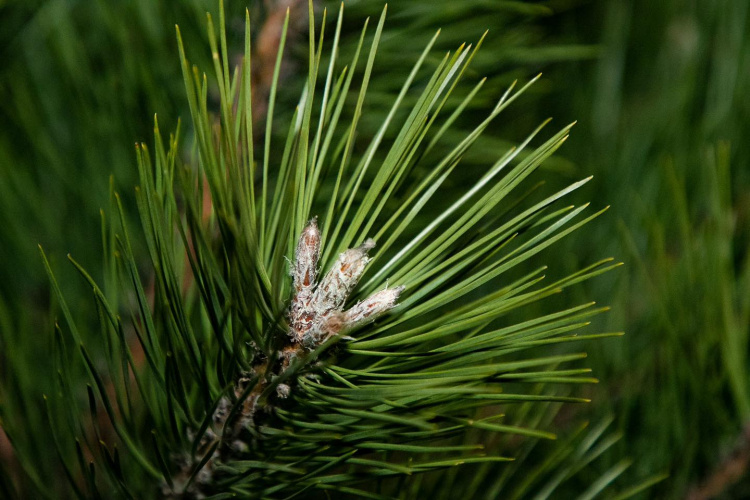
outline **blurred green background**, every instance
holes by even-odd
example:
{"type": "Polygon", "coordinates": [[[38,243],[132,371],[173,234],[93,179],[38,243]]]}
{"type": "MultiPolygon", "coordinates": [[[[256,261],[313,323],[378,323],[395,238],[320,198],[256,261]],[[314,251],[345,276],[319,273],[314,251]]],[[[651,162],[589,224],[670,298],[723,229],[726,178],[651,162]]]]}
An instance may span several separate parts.
{"type": "MultiPolygon", "coordinates": [[[[553,255],[559,265],[572,268],[609,254],[627,263],[622,269],[585,285],[579,295],[606,300],[613,310],[600,320],[605,331],[627,331],[626,337],[590,345],[588,351],[600,384],[590,389],[593,403],[578,411],[584,418],[613,414],[623,435],[618,452],[631,457],[640,476],[666,470],[671,476],[647,494],[654,498],[747,498],[750,494],[750,427],[750,367],[747,362],[750,318],[750,4],[745,0],[553,0],[544,2],[415,0],[392,2],[376,69],[368,99],[363,134],[379,123],[379,104],[389,100],[402,81],[392,75],[405,73],[436,29],[443,27],[439,48],[449,50],[464,41],[473,42],[490,30],[472,71],[490,78],[478,103],[486,105],[512,80],[544,72],[543,80],[515,108],[511,120],[498,124],[466,161],[476,167],[550,115],[558,125],[579,120],[561,155],[548,164],[543,176],[551,185],[594,175],[584,194],[596,207],[612,204],[610,213],[553,255]]],[[[53,383],[40,376],[53,331],[49,286],[36,249],[40,242],[50,256],[72,307],[82,312],[93,306],[73,268],[62,264],[68,252],[94,271],[101,268],[99,208],[107,207],[111,180],[129,203],[136,176],[133,142],[150,139],[154,112],[165,130],[187,115],[173,26],[179,24],[187,45],[204,46],[204,12],[217,10],[211,0],[162,0],[112,1],[37,0],[24,2],[0,2],[0,393],[4,426],[38,428],[40,396],[53,383]]],[[[305,6],[294,0],[250,2],[262,93],[264,49],[274,55],[273,37],[280,15],[289,5],[302,21],[294,26],[283,77],[289,97],[295,95],[306,75],[305,6]]],[[[379,14],[381,1],[346,1],[344,37],[357,38],[363,18],[379,14]]],[[[231,36],[240,41],[244,2],[227,2],[231,36]]],[[[5,438],[0,439],[1,468],[12,475],[17,463],[5,438]]],[[[28,433],[28,448],[44,447],[44,433],[28,433]]]]}

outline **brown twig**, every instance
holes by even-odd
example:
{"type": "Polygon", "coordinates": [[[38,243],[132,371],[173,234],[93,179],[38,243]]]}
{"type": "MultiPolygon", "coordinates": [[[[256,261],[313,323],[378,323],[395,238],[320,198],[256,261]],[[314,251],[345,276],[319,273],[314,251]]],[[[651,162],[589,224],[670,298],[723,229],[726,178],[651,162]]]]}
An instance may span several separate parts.
{"type": "Polygon", "coordinates": [[[716,498],[737,482],[747,475],[750,464],[750,424],[746,424],[733,449],[729,455],[724,459],[716,470],[701,483],[692,487],[686,496],[686,500],[707,500],[716,498]]]}

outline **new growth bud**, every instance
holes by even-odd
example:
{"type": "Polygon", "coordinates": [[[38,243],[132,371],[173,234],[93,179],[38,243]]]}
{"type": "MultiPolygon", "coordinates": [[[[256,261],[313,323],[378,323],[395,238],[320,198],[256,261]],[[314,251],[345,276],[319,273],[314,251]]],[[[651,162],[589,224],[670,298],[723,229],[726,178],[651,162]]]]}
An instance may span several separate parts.
{"type": "Polygon", "coordinates": [[[367,265],[370,260],[367,255],[368,251],[375,247],[375,243],[372,239],[368,239],[363,244],[356,248],[347,250],[341,253],[329,272],[325,276],[315,292],[313,299],[314,306],[322,315],[332,310],[341,309],[344,305],[346,300],[359,281],[367,265]]]}
{"type": "Polygon", "coordinates": [[[317,268],[320,252],[320,233],[318,228],[316,219],[314,217],[304,229],[300,236],[296,251],[294,267],[292,271],[293,281],[295,292],[298,293],[304,289],[312,289],[317,279],[317,268]]]}
{"type": "Polygon", "coordinates": [[[317,266],[320,254],[320,235],[316,219],[312,219],[305,228],[299,238],[296,251],[295,260],[292,270],[293,284],[295,292],[289,311],[290,335],[295,342],[300,342],[312,327],[315,319],[312,310],[313,289],[317,279],[317,266]]]}
{"type": "Polygon", "coordinates": [[[403,285],[392,288],[387,288],[375,293],[363,301],[357,303],[345,312],[345,323],[348,329],[356,327],[374,320],[379,316],[393,308],[396,304],[400,295],[404,289],[403,285]]]}
{"type": "Polygon", "coordinates": [[[305,228],[299,238],[292,270],[294,294],[289,311],[289,334],[294,344],[312,350],[330,337],[373,320],[395,306],[403,287],[387,288],[358,303],[344,313],[343,307],[362,276],[369,261],[368,252],[376,245],[372,239],[368,239],[358,247],[342,252],[318,285],[317,282],[317,266],[320,254],[320,235],[315,218],[305,228]]]}

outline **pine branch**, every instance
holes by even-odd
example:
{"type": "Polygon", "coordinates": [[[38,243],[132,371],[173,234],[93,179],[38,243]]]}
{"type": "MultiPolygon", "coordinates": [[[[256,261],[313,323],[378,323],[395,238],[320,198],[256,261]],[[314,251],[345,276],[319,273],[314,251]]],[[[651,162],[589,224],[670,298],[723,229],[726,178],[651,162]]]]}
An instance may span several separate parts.
{"type": "MultiPolygon", "coordinates": [[[[436,157],[432,148],[475,95],[476,86],[455,109],[449,104],[477,50],[469,44],[447,54],[429,75],[422,68],[433,43],[420,56],[376,134],[365,142],[357,135],[386,17],[384,9],[368,47],[366,23],[351,61],[341,70],[338,45],[344,9],[340,8],[327,64],[323,56],[326,11],[318,35],[310,2],[308,77],[283,148],[272,147],[278,77],[289,21],[285,20],[270,92],[264,146],[255,145],[249,13],[245,14],[246,50],[240,66],[230,69],[223,6],[217,31],[210,14],[207,27],[220,103],[216,118],[208,103],[209,78],[189,63],[179,29],[177,36],[195,143],[192,161],[184,164],[179,130],[165,142],[156,122],[154,156],[144,143],[136,146],[140,184],[135,190],[143,234],[153,268],[153,298],[145,292],[119,196],[114,195],[115,221],[105,223],[103,236],[110,260],[107,283],[119,288],[102,290],[81,266],[72,261],[93,291],[106,344],[101,362],[92,358],[48,266],[69,329],[92,381],[90,413],[101,403],[126,454],[113,456],[107,443],[95,447],[84,431],[78,454],[90,453],[106,476],[82,462],[78,473],[67,469],[72,488],[91,496],[109,488],[134,497],[154,495],[153,480],[158,480],[163,496],[188,498],[233,494],[242,497],[282,497],[317,490],[387,498],[396,478],[445,471],[461,464],[507,463],[519,436],[529,445],[556,436],[547,429],[554,411],[529,412],[552,401],[583,401],[558,392],[555,386],[596,382],[577,362],[586,356],[553,347],[598,335],[576,335],[592,317],[606,310],[591,303],[516,322],[522,308],[617,266],[608,258],[547,285],[534,261],[540,253],[602,214],[583,215],[587,207],[557,207],[557,202],[587,182],[588,178],[536,202],[514,193],[567,140],[570,124],[536,147],[531,145],[546,123],[500,157],[455,200],[441,200],[441,184],[457,177],[462,158],[494,120],[535,82],[505,90],[483,121],[436,157]],[[506,437],[504,444],[487,448],[473,432],[506,437]],[[135,363],[131,338],[137,339],[145,362],[135,363]],[[355,92],[354,77],[361,58],[366,66],[355,92]],[[496,414],[498,403],[517,418],[496,414]],[[370,493],[380,484],[383,495],[370,493]]],[[[623,464],[590,487],[591,498],[601,492],[627,468],[623,464]]],[[[72,434],[61,426],[54,430],[64,457],[72,434]]],[[[67,387],[60,404],[76,410],[67,387]]]]}

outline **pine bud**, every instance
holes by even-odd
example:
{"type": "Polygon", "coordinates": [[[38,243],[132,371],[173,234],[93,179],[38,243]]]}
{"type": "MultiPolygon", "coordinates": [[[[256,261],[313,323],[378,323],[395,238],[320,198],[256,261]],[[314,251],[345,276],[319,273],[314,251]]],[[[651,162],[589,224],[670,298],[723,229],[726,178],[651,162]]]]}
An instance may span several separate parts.
{"type": "Polygon", "coordinates": [[[289,311],[290,335],[295,342],[300,342],[313,325],[315,318],[312,309],[313,290],[317,277],[317,266],[320,254],[320,235],[315,218],[310,221],[301,234],[297,246],[294,264],[292,270],[293,284],[295,292],[289,311]]]}
{"type": "Polygon", "coordinates": [[[325,276],[316,290],[313,299],[313,306],[319,314],[324,315],[329,311],[341,309],[362,275],[369,260],[367,252],[376,246],[374,240],[369,239],[357,248],[347,250],[341,253],[329,272],[325,276]]]}
{"type": "Polygon", "coordinates": [[[282,355],[282,366],[286,369],[291,361],[290,354],[295,353],[300,346],[311,351],[331,337],[372,320],[394,307],[404,287],[387,288],[358,303],[347,311],[343,313],[343,307],[362,276],[366,267],[370,260],[367,254],[376,245],[372,239],[368,239],[358,247],[342,252],[322,280],[317,284],[317,266],[320,254],[320,236],[315,218],[305,228],[299,238],[292,270],[294,294],[288,314],[289,320],[289,335],[293,339],[287,353],[282,355]]]}
{"type": "Polygon", "coordinates": [[[387,288],[375,293],[363,301],[357,303],[345,312],[345,322],[347,329],[354,328],[375,319],[395,306],[400,295],[404,289],[403,285],[392,288],[387,288]]]}
{"type": "Polygon", "coordinates": [[[292,271],[293,281],[295,292],[298,293],[305,289],[312,289],[317,279],[317,268],[320,252],[320,233],[317,224],[316,218],[313,218],[304,229],[300,236],[296,250],[294,267],[292,271]]]}

